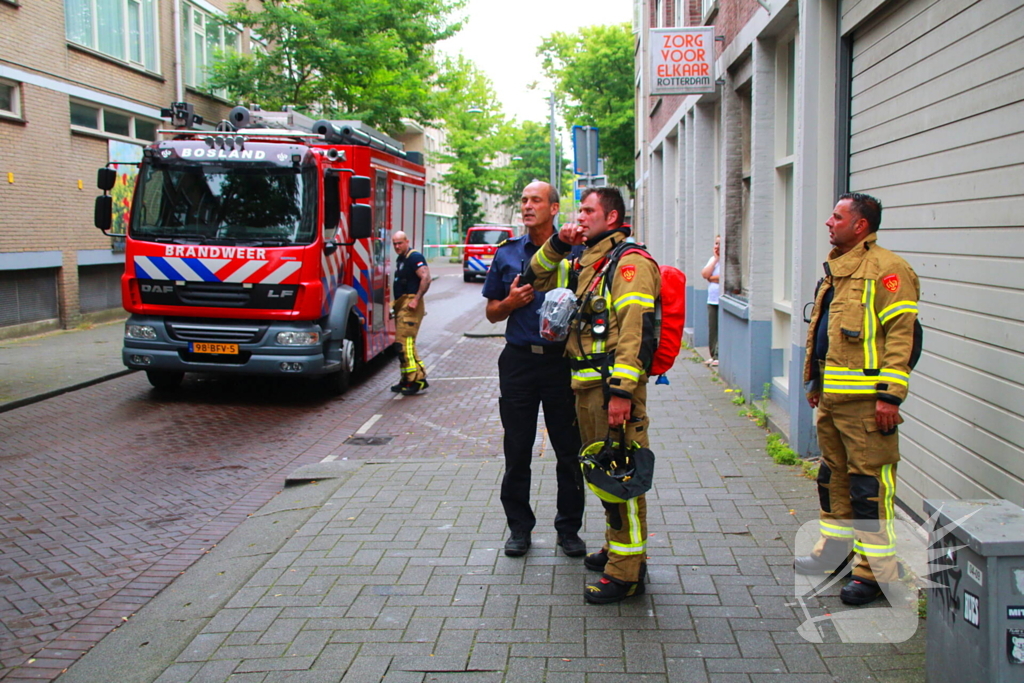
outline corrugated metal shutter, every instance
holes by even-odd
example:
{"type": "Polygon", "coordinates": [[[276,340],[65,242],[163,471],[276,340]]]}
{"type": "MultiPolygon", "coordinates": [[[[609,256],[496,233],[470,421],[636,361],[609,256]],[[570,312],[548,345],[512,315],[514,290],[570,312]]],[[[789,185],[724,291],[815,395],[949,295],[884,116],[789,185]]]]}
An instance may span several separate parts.
{"type": "Polygon", "coordinates": [[[850,188],[878,196],[885,206],[879,242],[904,256],[920,275],[922,287],[921,321],[925,326],[925,352],[911,382],[911,395],[903,410],[908,423],[902,429],[899,497],[920,511],[921,498],[1001,497],[1024,505],[1024,267],[1024,198],[1024,6],[1019,0],[910,0],[896,3],[853,33],[850,163],[850,188]]]}
{"type": "Polygon", "coordinates": [[[0,327],[58,318],[59,314],[57,292],[56,269],[35,269],[28,270],[0,271],[0,327]]]}
{"type": "Polygon", "coordinates": [[[124,264],[104,264],[99,265],[79,267],[79,287],[80,307],[81,313],[88,313],[122,307],[120,284],[120,278],[124,271],[124,264]]]}

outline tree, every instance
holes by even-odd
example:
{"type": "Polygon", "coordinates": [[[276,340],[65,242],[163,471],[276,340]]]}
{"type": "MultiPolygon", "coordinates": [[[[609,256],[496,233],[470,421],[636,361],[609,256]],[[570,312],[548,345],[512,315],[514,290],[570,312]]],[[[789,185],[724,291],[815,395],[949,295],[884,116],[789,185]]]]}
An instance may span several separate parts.
{"type": "Polygon", "coordinates": [[[459,225],[462,230],[482,220],[480,192],[497,193],[503,171],[492,166],[499,152],[506,149],[509,138],[509,131],[490,80],[470,61],[460,54],[457,58],[446,58],[440,63],[436,98],[439,122],[447,131],[447,152],[438,153],[438,160],[450,166],[441,178],[442,182],[453,190],[459,212],[459,225]]]}
{"type": "Polygon", "coordinates": [[[248,27],[265,42],[266,48],[250,54],[224,53],[221,61],[214,65],[208,85],[211,89],[226,88],[233,101],[257,102],[266,109],[280,109],[283,104],[309,109],[314,115],[335,119],[358,119],[384,129],[396,129],[403,117],[430,119],[435,115],[432,92],[436,71],[432,45],[454,34],[461,26],[449,19],[451,13],[464,5],[466,0],[264,0],[259,10],[251,10],[241,3],[233,4],[227,20],[248,27]]]}
{"type": "MultiPolygon", "coordinates": [[[[550,155],[550,135],[548,125],[532,121],[510,124],[508,128],[509,136],[508,153],[511,158],[508,166],[499,170],[500,193],[505,197],[504,203],[511,207],[518,206],[524,187],[536,179],[551,182],[550,155]]],[[[558,154],[556,160],[557,168],[561,173],[561,186],[564,194],[572,194],[573,175],[565,170],[567,160],[558,154]]]]}
{"type": "Polygon", "coordinates": [[[585,27],[575,34],[557,32],[545,38],[538,50],[546,75],[555,82],[556,101],[568,125],[591,125],[599,128],[601,154],[606,160],[606,174],[612,184],[627,187],[632,193],[635,183],[634,40],[629,23],[618,25],[585,27]]]}

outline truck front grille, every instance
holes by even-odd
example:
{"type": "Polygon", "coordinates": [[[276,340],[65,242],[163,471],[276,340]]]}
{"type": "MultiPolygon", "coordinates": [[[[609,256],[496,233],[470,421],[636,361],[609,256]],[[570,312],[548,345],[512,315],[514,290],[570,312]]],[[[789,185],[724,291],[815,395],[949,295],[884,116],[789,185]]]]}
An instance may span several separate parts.
{"type": "Polygon", "coordinates": [[[244,288],[242,284],[217,282],[189,282],[177,287],[177,295],[181,302],[187,305],[197,306],[244,307],[249,303],[251,288],[244,288]]]}
{"type": "Polygon", "coordinates": [[[181,341],[194,342],[209,342],[245,344],[259,342],[263,337],[267,329],[265,325],[231,325],[176,321],[167,321],[168,334],[173,338],[181,341]]]}

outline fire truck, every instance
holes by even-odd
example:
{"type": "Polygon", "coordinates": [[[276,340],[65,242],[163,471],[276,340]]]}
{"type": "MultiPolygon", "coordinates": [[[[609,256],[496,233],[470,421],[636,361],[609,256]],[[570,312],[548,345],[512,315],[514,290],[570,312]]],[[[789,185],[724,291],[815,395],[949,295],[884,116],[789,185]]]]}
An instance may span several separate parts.
{"type": "MultiPolygon", "coordinates": [[[[177,103],[163,113],[177,126],[144,149],[132,198],[125,240],[126,266],[121,281],[123,307],[131,314],[125,325],[123,361],[128,368],[145,370],[151,385],[165,390],[179,386],[186,372],[320,376],[334,393],[345,391],[359,367],[393,345],[396,331],[390,315],[392,268],[390,243],[391,231],[404,230],[415,242],[423,237],[425,172],[420,153],[406,152],[401,143],[357,121],[315,121],[294,111],[266,112],[237,106],[213,131],[193,129],[201,120],[186,103],[177,103]]],[[[95,225],[109,235],[116,170],[107,166],[97,173],[102,196],[96,199],[95,225]]]]}

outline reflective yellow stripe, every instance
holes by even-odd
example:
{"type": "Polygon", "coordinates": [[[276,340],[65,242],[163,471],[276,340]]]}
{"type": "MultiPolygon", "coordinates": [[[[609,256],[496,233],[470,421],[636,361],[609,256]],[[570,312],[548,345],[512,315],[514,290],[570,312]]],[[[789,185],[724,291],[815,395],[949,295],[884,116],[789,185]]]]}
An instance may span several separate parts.
{"type": "Polygon", "coordinates": [[[544,253],[544,249],[542,245],[542,248],[536,252],[538,262],[544,270],[549,271],[556,269],[556,264],[547,259],[544,253]]]}
{"type": "Polygon", "coordinates": [[[896,555],[896,550],[895,545],[887,546],[876,546],[865,544],[858,541],[854,543],[854,551],[866,557],[887,557],[896,555]]]}
{"type": "Polygon", "coordinates": [[[863,369],[853,369],[842,367],[826,366],[824,376],[824,389],[831,393],[851,393],[858,394],[875,393],[878,382],[887,382],[904,386],[908,385],[909,373],[894,369],[886,369],[878,371],[878,374],[867,374],[863,369]]]}
{"type": "Polygon", "coordinates": [[[636,304],[646,308],[654,308],[654,297],[650,295],[641,293],[627,293],[615,300],[612,307],[618,312],[627,305],[636,304]]]}
{"type": "Polygon", "coordinates": [[[886,495],[884,499],[884,508],[887,522],[886,525],[888,540],[893,547],[895,553],[896,535],[894,521],[895,514],[894,511],[895,481],[892,464],[888,464],[883,466],[880,474],[886,487],[886,495]]]}
{"type": "Polygon", "coordinates": [[[878,318],[881,323],[886,323],[890,320],[904,313],[912,312],[916,315],[919,311],[918,304],[913,301],[898,301],[885,308],[878,314],[878,318]]]}
{"type": "Polygon", "coordinates": [[[821,534],[824,536],[843,539],[855,537],[852,527],[834,525],[824,521],[825,520],[819,520],[819,526],[821,534]]]}
{"type": "Polygon", "coordinates": [[[627,378],[635,380],[639,380],[641,370],[634,367],[622,364],[614,364],[612,371],[611,376],[616,377],[627,378]]]}
{"type": "Polygon", "coordinates": [[[875,290],[875,280],[866,280],[862,300],[864,308],[863,337],[862,341],[864,353],[864,368],[873,369],[878,367],[877,351],[875,343],[875,339],[877,332],[877,318],[874,310],[875,290]]]}
{"type": "Polygon", "coordinates": [[[626,508],[626,521],[629,534],[630,542],[627,544],[616,543],[609,541],[609,551],[619,555],[639,555],[645,552],[645,539],[642,534],[642,529],[638,512],[638,498],[632,498],[622,503],[626,508]]]}
{"type": "Polygon", "coordinates": [[[569,262],[566,258],[558,263],[557,287],[568,287],[569,279],[569,262]]]}
{"type": "Polygon", "coordinates": [[[592,349],[593,354],[603,353],[606,351],[606,347],[607,341],[603,339],[598,340],[593,340],[592,349]]]}
{"type": "Polygon", "coordinates": [[[597,370],[593,369],[583,369],[579,370],[573,371],[571,379],[583,382],[589,381],[600,380],[601,376],[597,370]]]}

